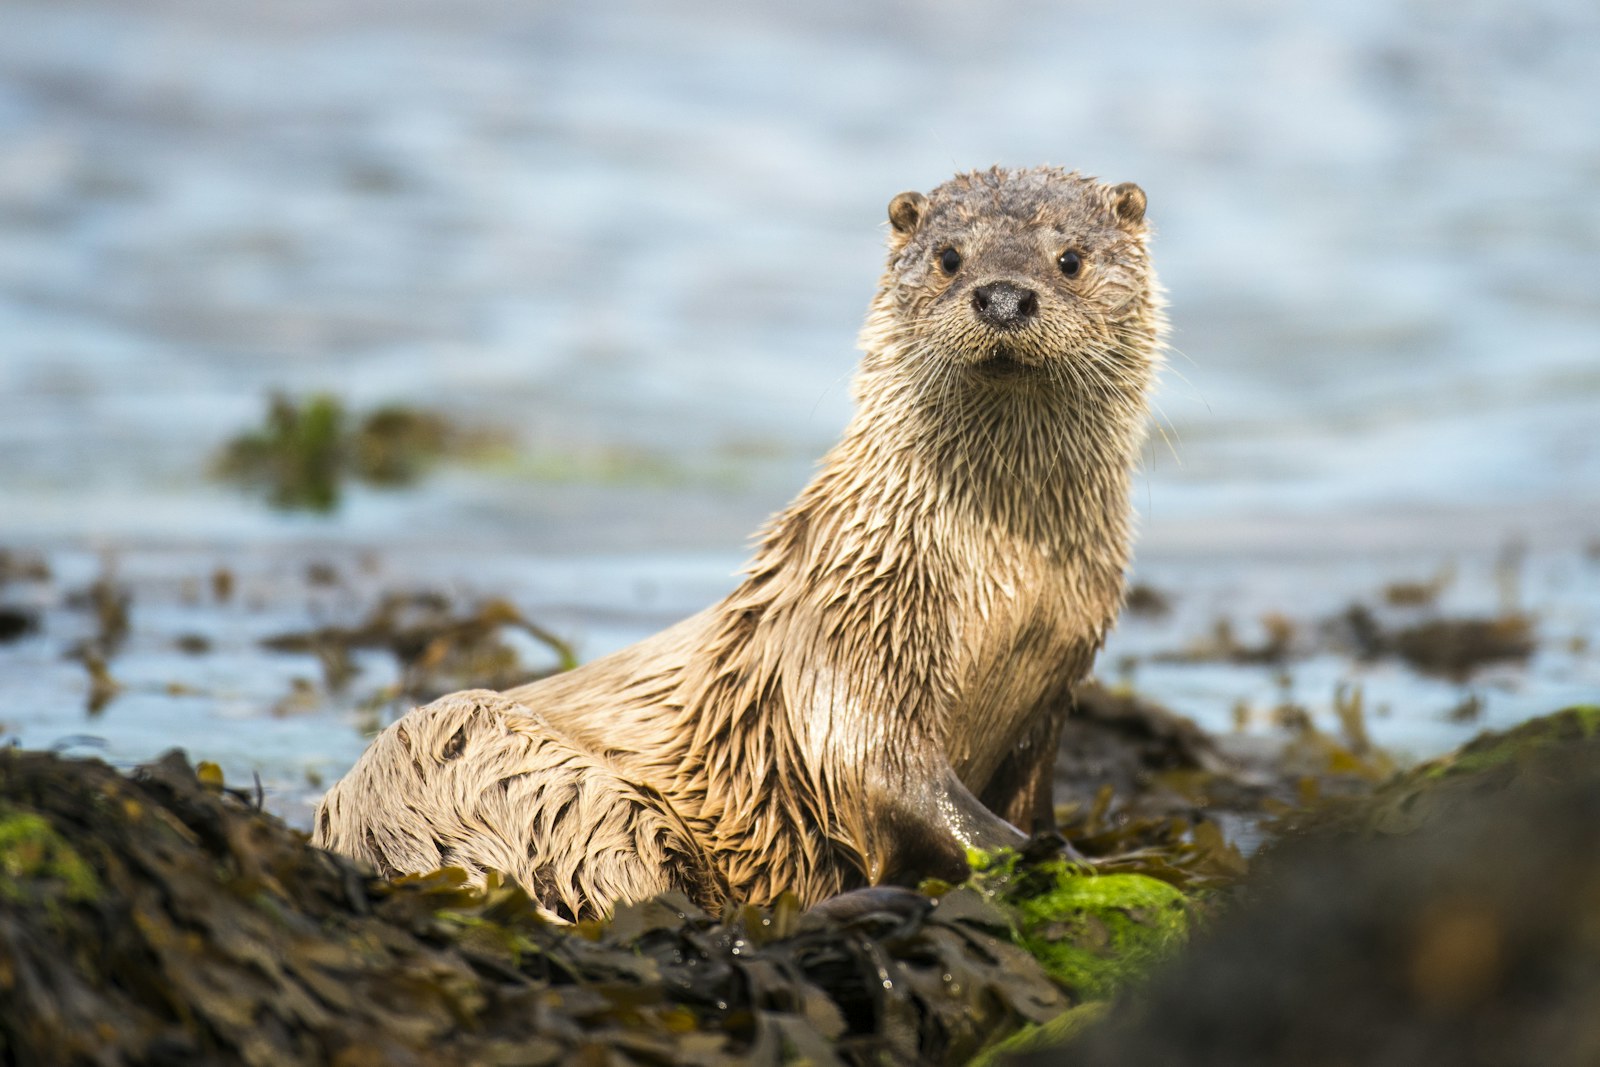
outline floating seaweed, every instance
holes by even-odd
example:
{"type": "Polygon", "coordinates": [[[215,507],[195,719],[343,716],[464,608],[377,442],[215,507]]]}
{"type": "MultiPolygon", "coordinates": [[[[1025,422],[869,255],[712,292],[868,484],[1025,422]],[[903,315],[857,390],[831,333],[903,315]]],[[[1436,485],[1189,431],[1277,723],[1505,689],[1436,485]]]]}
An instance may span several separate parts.
{"type": "Polygon", "coordinates": [[[213,461],[213,472],[220,478],[266,492],[272,507],[329,512],[339,507],[343,483],[352,479],[379,486],[392,487],[411,484],[439,459],[477,455],[501,443],[500,434],[464,430],[437,413],[398,405],[383,406],[355,421],[338,398],[320,393],[299,402],[277,393],[270,398],[265,426],[232,439],[213,461]]]}

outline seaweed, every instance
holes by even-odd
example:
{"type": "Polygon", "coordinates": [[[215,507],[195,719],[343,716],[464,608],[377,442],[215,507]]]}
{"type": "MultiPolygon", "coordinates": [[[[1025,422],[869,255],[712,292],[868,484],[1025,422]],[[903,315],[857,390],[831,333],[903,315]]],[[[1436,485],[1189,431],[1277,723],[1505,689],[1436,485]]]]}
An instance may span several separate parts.
{"type": "MultiPolygon", "coordinates": [[[[1215,618],[1209,633],[1177,650],[1155,654],[1156,661],[1183,663],[1219,662],[1274,667],[1320,652],[1344,653],[1363,661],[1397,658],[1418,672],[1456,682],[1465,681],[1480,668],[1501,663],[1524,664],[1536,647],[1535,619],[1529,614],[1509,608],[1495,615],[1452,617],[1437,615],[1402,624],[1386,624],[1369,605],[1357,601],[1335,615],[1304,626],[1281,614],[1271,613],[1260,618],[1261,639],[1252,643],[1240,638],[1230,617],[1215,618]]],[[[1427,582],[1395,582],[1382,589],[1383,604],[1404,613],[1432,613],[1439,595],[1454,578],[1448,569],[1427,582]]],[[[1514,580],[1515,570],[1503,563],[1499,575],[1502,586],[1514,580]]],[[[1502,598],[1510,602],[1515,599],[1507,592],[1502,598]]]]}
{"type": "Polygon", "coordinates": [[[340,503],[340,485],[346,465],[346,416],[343,405],[330,395],[317,395],[299,404],[281,393],[271,397],[265,427],[230,440],[213,464],[217,476],[251,487],[267,489],[269,502],[276,508],[331,512],[340,503]]]}
{"type": "Polygon", "coordinates": [[[790,898],[769,909],[737,908],[715,919],[674,895],[619,909],[608,922],[566,927],[547,922],[518,886],[493,883],[475,890],[453,869],[387,882],[349,861],[316,849],[203,764],[198,774],[176,753],[127,777],[100,763],[11,750],[0,757],[0,1040],[0,1063],[557,1063],[582,1054],[613,1063],[958,1063],[1021,1027],[1055,1018],[1072,1000],[1010,936],[1014,918],[972,887],[957,887],[907,908],[900,896],[841,918],[801,913],[790,898]]]}
{"type": "Polygon", "coordinates": [[[1264,636],[1260,642],[1251,645],[1241,641],[1235,632],[1232,620],[1222,616],[1214,620],[1210,635],[1192,642],[1180,652],[1160,654],[1154,658],[1162,661],[1192,663],[1221,661],[1244,665],[1276,665],[1284,663],[1294,654],[1297,629],[1293,621],[1281,614],[1271,613],[1259,620],[1264,636]]]}
{"type": "Polygon", "coordinates": [[[424,701],[465,686],[506,689],[577,665],[575,649],[558,635],[531,620],[504,598],[489,598],[462,612],[439,593],[388,593],[355,627],[330,626],[269,636],[260,643],[272,651],[310,653],[320,660],[330,689],[337,691],[353,673],[352,652],[368,648],[390,651],[402,671],[400,681],[393,691],[381,694],[379,700],[405,698],[424,701]],[[501,638],[505,629],[520,630],[550,650],[556,657],[554,668],[541,671],[526,668],[516,650],[501,638]]]}
{"type": "Polygon", "coordinates": [[[52,571],[46,559],[37,552],[5,548],[0,548],[0,587],[12,583],[30,583],[49,582],[52,577],[52,571]]]}
{"type": "MultiPolygon", "coordinates": [[[[0,1063],[569,1063],[962,1063],[1002,1046],[1016,1051],[1079,1032],[1084,1050],[1128,1031],[1126,997],[1150,1006],[1166,995],[1163,975],[1188,965],[1190,932],[1231,923],[1291,869],[1301,839],[1398,839],[1452,822],[1454,806],[1518,795],[1518,783],[1558,780],[1549,754],[1600,745],[1600,708],[1574,708],[1395,777],[1364,800],[1330,799],[1276,827],[1289,840],[1249,866],[1204,812],[1119,816],[1110,785],[1066,814],[1076,854],[1047,834],[1020,851],[981,856],[967,884],[866,890],[804,913],[792,898],[709,916],[675,893],[617,909],[608,920],[564,926],[545,919],[520,887],[495,880],[475,889],[459,869],[385,881],[357,864],[310,847],[304,835],[260,810],[260,795],[228,789],[214,764],[193,770],[178,753],[127,776],[101,763],[12,750],[0,759],[0,1063]]],[[[1417,927],[1420,947],[1398,971],[1446,1006],[1481,1002],[1478,975],[1498,973],[1473,946],[1470,910],[1417,927]]],[[[1125,696],[1117,729],[1168,741],[1186,731],[1169,722],[1125,696]]],[[[1345,892],[1340,878],[1322,871],[1315,880],[1324,896],[1345,892]]],[[[1594,766],[1560,764],[1559,774],[1580,781],[1594,766]]],[[[1161,774],[1207,774],[1182,760],[1161,774]]]]}
{"type": "Polygon", "coordinates": [[[1509,613],[1495,617],[1432,620],[1398,630],[1391,637],[1394,653],[1418,670],[1454,681],[1463,681],[1481,666],[1503,662],[1524,663],[1535,649],[1533,619],[1520,613],[1509,613]]]}
{"type": "Polygon", "coordinates": [[[382,406],[355,420],[338,398],[320,393],[299,401],[275,393],[270,399],[264,427],[236,436],[221,449],[211,466],[216,477],[266,493],[269,503],[278,509],[332,512],[340,506],[344,482],[354,479],[374,486],[397,487],[412,484],[440,459],[476,455],[500,444],[503,435],[487,431],[466,431],[436,412],[397,405],[382,406]]]}

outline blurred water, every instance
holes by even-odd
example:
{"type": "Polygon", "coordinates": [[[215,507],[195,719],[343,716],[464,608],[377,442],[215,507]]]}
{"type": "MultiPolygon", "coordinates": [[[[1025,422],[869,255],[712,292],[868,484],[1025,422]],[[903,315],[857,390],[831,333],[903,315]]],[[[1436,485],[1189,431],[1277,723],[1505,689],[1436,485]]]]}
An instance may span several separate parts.
{"type": "MultiPolygon", "coordinates": [[[[1152,442],[1138,492],[1146,564],[1252,563],[1269,553],[1336,559],[1403,550],[1483,551],[1514,535],[1559,554],[1600,532],[1600,134],[1600,10],[1591,1],[1285,3],[1142,0],[1106,5],[843,2],[423,3],[7,0],[0,9],[0,541],[62,550],[156,548],[179,558],[316,543],[433,553],[425,570],[457,572],[460,552],[540,553],[542,582],[599,571],[573,559],[603,551],[618,565],[670,569],[679,557],[716,559],[698,581],[714,596],[749,529],[791,494],[846,419],[854,335],[880,267],[884,205],[901,188],[928,188],[959,168],[1052,161],[1147,188],[1175,325],[1173,365],[1157,400],[1166,432],[1152,442]],[[272,389],[334,391],[360,406],[398,399],[517,429],[524,460],[447,473],[406,494],[359,492],[334,520],[274,515],[203,477],[216,443],[257,420],[272,389]],[[590,478],[594,457],[622,447],[664,458],[655,485],[590,478]]],[[[486,574],[521,573],[508,555],[486,574]]]]}
{"type": "MultiPolygon", "coordinates": [[[[672,454],[692,483],[751,500],[705,531],[685,521],[683,544],[724,539],[790,491],[845,419],[853,337],[879,267],[883,204],[902,187],[928,188],[956,168],[1050,160],[1147,186],[1180,352],[1159,399],[1178,456],[1152,448],[1147,505],[1162,521],[1515,505],[1521,513],[1599,498],[1600,322],[1600,9],[1585,1],[1498,5],[1456,3],[1000,5],[854,3],[566,5],[7,3],[0,41],[0,469],[9,532],[58,536],[185,531],[251,535],[276,520],[249,515],[198,478],[208,448],[258,415],[265,390],[330,388],[359,402],[426,401],[520,426],[530,447],[577,455],[621,440],[672,454]]],[[[543,507],[508,502],[525,481],[512,472],[458,488],[448,504],[520,540],[543,507]]],[[[364,537],[403,536],[389,507],[341,520],[364,537]]],[[[589,545],[606,534],[580,518],[548,543],[589,545]]],[[[398,509],[426,516],[439,505],[423,493],[398,509]]]]}

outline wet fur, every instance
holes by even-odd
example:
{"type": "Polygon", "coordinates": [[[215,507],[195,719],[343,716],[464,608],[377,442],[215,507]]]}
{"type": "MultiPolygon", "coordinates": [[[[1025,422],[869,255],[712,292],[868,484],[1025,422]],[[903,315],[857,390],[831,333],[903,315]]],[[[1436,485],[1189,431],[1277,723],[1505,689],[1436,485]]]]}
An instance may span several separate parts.
{"type": "Polygon", "coordinates": [[[890,261],[862,333],[856,415],[810,485],[764,529],[745,581],[723,601],[649,639],[578,669],[504,694],[460,692],[412,712],[384,731],[318,810],[316,842],[397,873],[458,864],[476,876],[495,868],[516,877],[551,913],[574,918],[674,887],[713,907],[726,899],[765,902],[790,889],[807,904],[862,884],[963,873],[966,849],[1018,841],[1016,826],[1048,815],[1050,769],[1061,718],[1116,614],[1130,553],[1129,487],[1164,329],[1159,292],[1148,264],[1143,192],[1051,168],[962,174],[927,195],[903,194],[891,204],[890,261]],[[993,280],[1028,286],[1038,294],[1038,313],[1021,328],[996,331],[973,314],[972,289],[993,280]],[[1084,270],[1068,279],[1055,264],[1066,249],[1082,255],[1084,270]],[[963,265],[952,277],[938,266],[943,248],[959,250],[963,265]]]}

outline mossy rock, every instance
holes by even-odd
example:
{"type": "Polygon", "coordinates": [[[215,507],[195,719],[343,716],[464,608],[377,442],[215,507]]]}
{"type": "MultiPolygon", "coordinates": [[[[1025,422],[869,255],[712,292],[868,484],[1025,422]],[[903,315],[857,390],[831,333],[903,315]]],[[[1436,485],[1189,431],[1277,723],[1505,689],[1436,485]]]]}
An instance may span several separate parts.
{"type": "Polygon", "coordinates": [[[1373,805],[1339,804],[1340,815],[1282,842],[1251,871],[1247,892],[1238,895],[1177,958],[1065,1047],[1017,1063],[1053,1067],[1121,1067],[1127,1065],[1270,1067],[1283,1064],[1446,1064],[1463,1067],[1524,1063],[1550,1067],[1590,1067],[1600,1061],[1600,905],[1600,735],[1595,708],[1574,708],[1474,742],[1453,755],[1401,775],[1373,797],[1373,805]]]}
{"type": "Polygon", "coordinates": [[[66,904],[93,900],[101,893],[101,886],[92,868],[47,820],[32,812],[19,811],[0,803],[0,904],[41,906],[48,925],[59,928],[64,920],[62,909],[66,904]]]}
{"type": "Polygon", "coordinates": [[[1360,836],[1406,834],[1449,817],[1467,796],[1501,791],[1517,783],[1549,753],[1586,744],[1600,735],[1600,705],[1579,705],[1534,719],[1503,732],[1485,732],[1455,751],[1395,775],[1366,796],[1329,799],[1304,810],[1289,813],[1273,826],[1274,838],[1263,852],[1270,857],[1283,842],[1312,833],[1360,836]]]}
{"type": "Polygon", "coordinates": [[[1600,705],[1577,705],[1526,722],[1506,732],[1486,732],[1451,754],[1425,763],[1403,778],[1410,780],[1421,779],[1439,781],[1463,775],[1478,774],[1530,756],[1545,748],[1589,739],[1600,732],[1600,705]]]}
{"type": "Polygon", "coordinates": [[[1065,1012],[1045,1023],[1028,1026],[983,1052],[969,1063],[967,1067],[995,1067],[1000,1064],[1013,1062],[1012,1057],[1031,1052],[1052,1049],[1073,1040],[1091,1026],[1106,1017],[1111,1005],[1110,1001],[1087,1002],[1065,1012]]]}
{"type": "Polygon", "coordinates": [[[978,857],[972,884],[982,893],[1014,916],[1016,942],[1037,958],[1054,980],[1079,1001],[1104,999],[1136,980],[1185,941],[1189,927],[1190,904],[1184,894],[1166,882],[1135,873],[1097,874],[1089,867],[1059,857],[1036,859],[1008,851],[978,857]]]}

